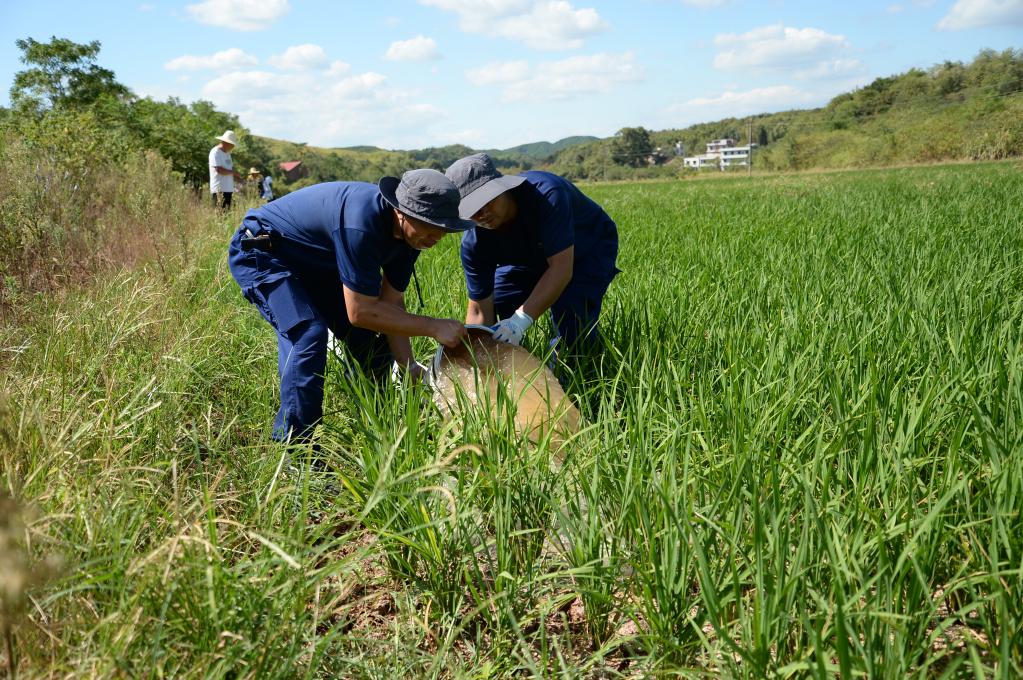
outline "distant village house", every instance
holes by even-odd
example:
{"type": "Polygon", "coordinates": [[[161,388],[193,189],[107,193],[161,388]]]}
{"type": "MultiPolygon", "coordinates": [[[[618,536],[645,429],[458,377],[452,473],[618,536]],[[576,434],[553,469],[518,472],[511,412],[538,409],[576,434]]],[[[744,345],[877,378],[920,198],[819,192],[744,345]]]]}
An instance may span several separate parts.
{"type": "Polygon", "coordinates": [[[279,163],[279,167],[285,176],[288,182],[292,182],[308,176],[309,172],[307,167],[303,165],[302,161],[290,161],[279,163]]]}
{"type": "Polygon", "coordinates": [[[757,144],[749,144],[742,146],[736,146],[736,140],[729,138],[725,138],[710,141],[707,145],[707,153],[683,158],[685,166],[698,169],[709,167],[716,167],[723,170],[731,166],[745,166],[749,164],[751,151],[757,144]]]}

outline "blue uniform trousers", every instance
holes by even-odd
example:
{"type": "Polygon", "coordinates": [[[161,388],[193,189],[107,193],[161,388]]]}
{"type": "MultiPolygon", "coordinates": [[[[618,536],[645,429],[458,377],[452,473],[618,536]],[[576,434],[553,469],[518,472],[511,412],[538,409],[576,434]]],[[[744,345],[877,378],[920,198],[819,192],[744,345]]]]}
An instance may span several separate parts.
{"type": "MultiPolygon", "coordinates": [[[[574,278],[550,308],[555,331],[568,348],[584,352],[601,351],[603,343],[598,324],[603,298],[613,277],[602,283],[582,282],[574,278]]],[[[494,302],[496,318],[500,319],[512,316],[517,308],[525,302],[545,270],[531,267],[506,265],[497,268],[494,281],[494,302]]]]}
{"type": "Polygon", "coordinates": [[[273,425],[273,437],[277,440],[305,441],[322,417],[322,409],[328,328],[344,343],[349,353],[367,372],[383,373],[393,360],[385,338],[374,332],[351,325],[345,308],[341,282],[337,271],[302,271],[302,246],[288,241],[276,241],[272,252],[255,249],[245,251],[240,248],[240,239],[247,225],[242,226],[229,245],[229,268],[247,300],[256,306],[262,316],[273,328],[277,336],[281,404],[273,425]]]}

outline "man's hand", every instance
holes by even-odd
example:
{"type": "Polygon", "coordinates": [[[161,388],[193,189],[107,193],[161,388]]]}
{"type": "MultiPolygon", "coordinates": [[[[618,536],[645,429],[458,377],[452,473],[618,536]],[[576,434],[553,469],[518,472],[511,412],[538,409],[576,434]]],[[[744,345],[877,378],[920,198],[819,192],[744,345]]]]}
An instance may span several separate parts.
{"type": "Polygon", "coordinates": [[[410,375],[414,382],[424,382],[428,374],[428,368],[423,364],[417,361],[408,366],[407,369],[408,374],[410,375]]]}
{"type": "Polygon", "coordinates": [[[462,323],[453,319],[436,319],[434,323],[434,331],[432,335],[436,340],[447,347],[452,348],[457,347],[467,335],[467,330],[462,323]]]}
{"type": "Polygon", "coordinates": [[[520,308],[511,317],[501,320],[494,328],[493,338],[497,341],[504,342],[514,345],[520,345],[523,336],[528,329],[533,323],[533,319],[520,308]]]}

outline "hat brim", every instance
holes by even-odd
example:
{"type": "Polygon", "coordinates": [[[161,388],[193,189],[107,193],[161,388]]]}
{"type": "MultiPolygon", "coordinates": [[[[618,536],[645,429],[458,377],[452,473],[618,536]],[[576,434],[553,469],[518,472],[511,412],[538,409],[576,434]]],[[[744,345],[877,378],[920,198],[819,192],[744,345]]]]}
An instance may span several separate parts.
{"type": "Polygon", "coordinates": [[[383,198],[390,206],[409,217],[448,232],[457,233],[466,231],[476,226],[473,221],[454,217],[450,218],[444,218],[430,217],[415,213],[401,206],[396,197],[396,191],[400,183],[400,178],[385,176],[378,181],[378,188],[383,198]]]}
{"type": "Polygon", "coordinates": [[[236,141],[232,140],[223,136],[221,136],[216,138],[217,140],[228,143],[234,145],[236,145],[236,141]]]}
{"type": "Polygon", "coordinates": [[[459,207],[459,215],[464,219],[469,219],[488,203],[501,194],[520,185],[525,181],[525,177],[503,175],[490,180],[462,198],[459,207]]]}

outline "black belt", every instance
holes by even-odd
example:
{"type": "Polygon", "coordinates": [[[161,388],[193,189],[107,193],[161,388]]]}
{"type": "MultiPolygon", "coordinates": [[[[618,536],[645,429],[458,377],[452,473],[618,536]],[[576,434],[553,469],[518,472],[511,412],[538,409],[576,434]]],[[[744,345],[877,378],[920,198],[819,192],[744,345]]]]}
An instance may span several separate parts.
{"type": "Polygon", "coordinates": [[[257,235],[252,233],[250,229],[245,229],[244,235],[240,240],[240,244],[241,250],[246,251],[255,249],[268,252],[272,252],[276,241],[275,234],[265,232],[257,235]]]}

